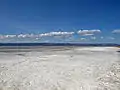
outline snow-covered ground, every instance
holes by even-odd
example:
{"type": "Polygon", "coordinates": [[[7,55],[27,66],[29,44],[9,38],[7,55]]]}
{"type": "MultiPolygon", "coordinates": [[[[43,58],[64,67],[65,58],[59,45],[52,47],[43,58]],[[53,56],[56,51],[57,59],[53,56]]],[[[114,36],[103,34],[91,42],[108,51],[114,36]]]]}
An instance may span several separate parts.
{"type": "Polygon", "coordinates": [[[24,49],[26,48],[16,49],[0,49],[0,90],[120,90],[120,58],[119,49],[115,47],[38,47],[36,48],[32,48],[24,49]]]}

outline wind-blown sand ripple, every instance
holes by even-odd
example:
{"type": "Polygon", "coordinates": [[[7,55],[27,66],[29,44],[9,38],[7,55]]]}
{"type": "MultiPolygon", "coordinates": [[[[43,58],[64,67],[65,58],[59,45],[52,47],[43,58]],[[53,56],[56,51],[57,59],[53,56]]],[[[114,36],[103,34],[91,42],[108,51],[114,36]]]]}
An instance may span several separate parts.
{"type": "Polygon", "coordinates": [[[11,52],[13,53],[0,52],[0,90],[120,90],[120,56],[119,52],[115,52],[119,49],[112,47],[82,47],[84,48],[78,47],[63,47],[61,50],[61,47],[53,47],[55,48],[48,47],[46,48],[42,47],[44,48],[39,48],[35,50],[30,50],[26,52],[22,51],[23,52],[11,52]]]}

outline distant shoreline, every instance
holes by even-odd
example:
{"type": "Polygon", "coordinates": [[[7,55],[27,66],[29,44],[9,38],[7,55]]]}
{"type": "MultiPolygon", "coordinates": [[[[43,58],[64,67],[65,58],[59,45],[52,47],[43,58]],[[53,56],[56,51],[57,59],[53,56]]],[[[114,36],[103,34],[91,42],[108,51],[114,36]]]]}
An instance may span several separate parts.
{"type": "Polygon", "coordinates": [[[100,44],[96,43],[97,44],[89,43],[0,43],[0,46],[90,46],[103,47],[107,47],[107,46],[111,47],[115,46],[116,47],[120,47],[120,44],[108,43],[98,43],[100,44]]]}

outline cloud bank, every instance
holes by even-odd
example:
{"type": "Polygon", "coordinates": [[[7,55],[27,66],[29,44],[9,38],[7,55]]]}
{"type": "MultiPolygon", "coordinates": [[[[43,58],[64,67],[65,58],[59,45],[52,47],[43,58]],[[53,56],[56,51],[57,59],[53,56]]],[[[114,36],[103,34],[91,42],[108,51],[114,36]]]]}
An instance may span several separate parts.
{"type": "MultiPolygon", "coordinates": [[[[98,29],[93,29],[91,30],[79,30],[76,32],[71,31],[71,32],[60,31],[54,32],[48,32],[44,33],[32,34],[34,33],[28,34],[5,34],[7,35],[0,34],[0,42],[20,42],[18,41],[23,42],[46,42],[44,41],[51,42],[72,42],[70,41],[74,42],[91,41],[91,42],[94,41],[106,41],[106,42],[110,40],[113,41],[114,39],[114,41],[118,39],[118,38],[113,37],[111,36],[112,37],[105,35],[106,36],[101,36],[100,32],[101,33],[102,31],[98,29]],[[99,33],[100,35],[98,35],[99,33]]],[[[120,29],[116,30],[111,31],[113,32],[108,32],[111,33],[115,34],[120,33],[120,29]]]]}
{"type": "Polygon", "coordinates": [[[49,37],[53,37],[57,36],[62,37],[64,36],[65,37],[71,36],[75,33],[73,32],[64,32],[58,31],[60,32],[51,32],[47,33],[35,34],[25,34],[11,35],[0,35],[0,39],[11,38],[36,38],[49,37]]]}

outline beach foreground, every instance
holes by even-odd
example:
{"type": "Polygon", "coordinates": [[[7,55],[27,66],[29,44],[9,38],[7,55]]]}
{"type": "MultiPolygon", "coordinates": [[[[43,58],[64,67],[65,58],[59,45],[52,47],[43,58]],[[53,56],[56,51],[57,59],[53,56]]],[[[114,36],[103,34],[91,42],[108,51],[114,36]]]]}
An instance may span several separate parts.
{"type": "Polygon", "coordinates": [[[24,47],[20,48],[15,48],[9,47],[11,48],[5,48],[5,47],[0,49],[0,90],[120,90],[120,53],[118,48],[116,47],[72,47],[63,46],[65,47],[60,47],[54,46],[56,47],[50,46],[43,46],[39,47],[33,48],[35,47],[28,48],[24,47]]]}

